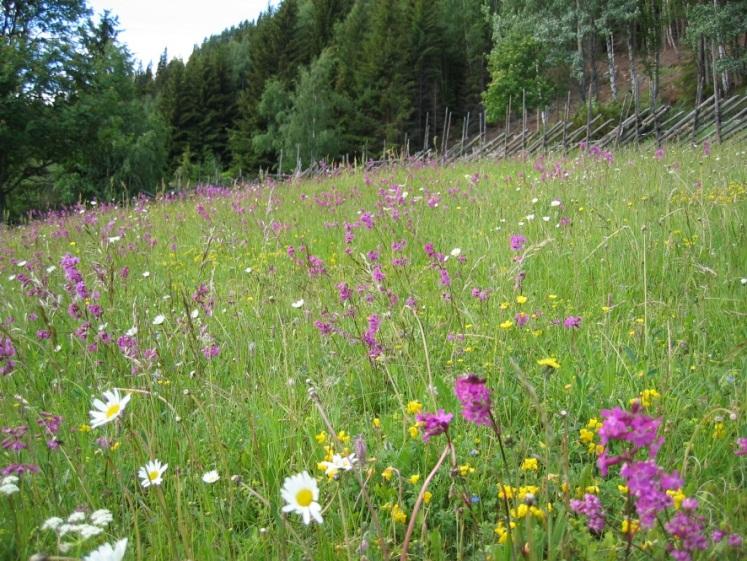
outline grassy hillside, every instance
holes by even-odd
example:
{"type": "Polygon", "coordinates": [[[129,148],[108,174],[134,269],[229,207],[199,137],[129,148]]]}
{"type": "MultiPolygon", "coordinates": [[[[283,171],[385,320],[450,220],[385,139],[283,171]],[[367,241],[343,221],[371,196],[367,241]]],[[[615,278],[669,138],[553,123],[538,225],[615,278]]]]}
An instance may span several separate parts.
{"type": "Polygon", "coordinates": [[[426,165],[371,171],[344,170],[313,180],[229,189],[205,187],[188,196],[168,196],[124,208],[92,203],[15,230],[0,230],[0,415],[4,438],[0,458],[6,477],[0,495],[0,559],[25,559],[37,552],[82,558],[103,543],[128,538],[125,559],[398,559],[407,539],[410,559],[586,559],[743,558],[736,539],[747,530],[746,458],[738,455],[739,438],[747,436],[747,173],[744,146],[631,151],[524,162],[483,162],[444,168],[426,165]],[[281,490],[287,477],[306,471],[317,479],[289,492],[297,511],[284,513],[281,490]],[[488,382],[474,380],[459,402],[453,388],[469,372],[488,382]],[[447,415],[419,422],[416,415],[441,409],[454,415],[444,436],[447,415]],[[115,388],[130,402],[92,403],[115,388]],[[356,458],[325,475],[335,453],[356,458]],[[630,475],[630,466],[649,467],[659,466],[640,480],[630,475]],[[164,472],[151,465],[140,478],[137,471],[155,458],[169,466],[164,472]],[[605,477],[596,464],[600,457],[613,463],[605,477]],[[299,512],[324,518],[306,526],[299,512]],[[67,527],[48,518],[66,518],[78,509],[67,527]],[[600,413],[619,406],[633,413],[600,413]],[[658,498],[653,512],[643,503],[658,498]],[[712,542],[714,529],[726,535],[712,542]]]}

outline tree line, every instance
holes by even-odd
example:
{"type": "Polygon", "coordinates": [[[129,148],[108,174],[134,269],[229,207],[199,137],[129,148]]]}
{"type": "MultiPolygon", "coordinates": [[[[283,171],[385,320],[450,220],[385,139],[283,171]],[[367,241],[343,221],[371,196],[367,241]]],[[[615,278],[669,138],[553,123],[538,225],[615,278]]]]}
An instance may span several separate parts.
{"type": "Polygon", "coordinates": [[[163,54],[155,67],[138,68],[118,36],[118,19],[108,12],[94,17],[83,0],[2,0],[0,58],[0,213],[7,219],[26,210],[73,203],[81,198],[114,198],[197,180],[219,181],[303,168],[316,161],[374,157],[407,144],[412,152],[441,144],[450,115],[457,122],[471,114],[475,128],[482,113],[492,123],[526,108],[543,111],[572,89],[579,100],[596,99],[605,85],[613,102],[628,93],[636,104],[657,102],[662,50],[669,47],[687,52],[690,61],[684,96],[691,102],[716,90],[725,93],[744,86],[747,75],[747,0],[283,0],[257,17],[205,39],[186,61],[163,54]],[[626,92],[621,92],[619,62],[627,60],[626,92]],[[641,91],[642,76],[648,77],[648,92],[641,91]]]}

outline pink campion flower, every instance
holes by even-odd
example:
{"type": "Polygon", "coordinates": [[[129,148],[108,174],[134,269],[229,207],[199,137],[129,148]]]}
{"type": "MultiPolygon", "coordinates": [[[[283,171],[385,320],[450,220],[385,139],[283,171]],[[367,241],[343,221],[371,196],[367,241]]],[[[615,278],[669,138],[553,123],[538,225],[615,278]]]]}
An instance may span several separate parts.
{"type": "Polygon", "coordinates": [[[3,476],[14,475],[21,476],[26,473],[37,473],[40,471],[40,467],[35,464],[22,464],[11,464],[3,468],[0,472],[3,476]]]}
{"type": "Polygon", "coordinates": [[[451,285],[451,279],[447,270],[442,268],[439,271],[441,285],[448,287],[451,285]]]}
{"type": "Polygon", "coordinates": [[[728,536],[727,541],[728,545],[733,548],[741,548],[743,543],[743,539],[741,535],[733,533],[728,536]]]}
{"type": "Polygon", "coordinates": [[[435,249],[433,244],[429,242],[424,245],[423,248],[427,256],[432,259],[436,254],[435,249]]]}
{"type": "Polygon", "coordinates": [[[333,327],[328,323],[323,322],[319,320],[314,321],[314,325],[322,335],[328,336],[334,333],[333,327]]]}
{"type": "Polygon", "coordinates": [[[11,339],[7,337],[0,337],[0,376],[5,376],[10,374],[14,370],[16,363],[13,359],[16,355],[16,350],[14,347],[11,339]]]}
{"type": "Polygon", "coordinates": [[[747,456],[747,437],[742,437],[737,439],[736,444],[738,449],[735,451],[735,455],[740,456],[747,456]]]}
{"type": "Polygon", "coordinates": [[[375,262],[379,260],[380,255],[378,251],[374,250],[367,252],[367,259],[372,262],[375,262]]]}
{"type": "Polygon", "coordinates": [[[29,446],[22,440],[28,429],[27,425],[20,425],[13,427],[4,427],[0,432],[9,436],[4,439],[0,445],[5,449],[15,452],[19,452],[29,446]]]}
{"type": "Polygon", "coordinates": [[[512,235],[510,238],[510,246],[513,251],[521,251],[524,247],[527,241],[525,237],[521,235],[512,235]]]}
{"type": "Polygon", "coordinates": [[[375,283],[380,284],[385,280],[385,276],[380,266],[378,265],[377,265],[373,268],[372,273],[372,278],[375,283]]]}
{"type": "Polygon", "coordinates": [[[587,493],[582,500],[572,499],[570,503],[571,510],[587,517],[587,526],[595,535],[601,535],[605,527],[606,521],[602,505],[600,499],[595,495],[587,493]]]}
{"type": "Polygon", "coordinates": [[[209,345],[202,349],[202,352],[205,358],[209,360],[216,357],[220,354],[220,347],[214,343],[209,345]]]}
{"type": "Polygon", "coordinates": [[[453,414],[447,413],[442,409],[440,409],[435,413],[426,413],[418,414],[416,418],[418,422],[423,423],[423,441],[428,442],[430,438],[447,432],[449,424],[453,418],[453,414]]]}
{"type": "Polygon", "coordinates": [[[691,554],[696,551],[700,551],[705,550],[708,546],[707,538],[704,534],[703,521],[702,517],[697,516],[692,513],[680,510],[663,526],[670,535],[678,540],[678,550],[691,554]]]}
{"type": "Polygon", "coordinates": [[[658,148],[657,148],[654,154],[654,158],[659,161],[663,159],[665,155],[665,153],[664,148],[660,147],[658,148]]]}
{"type": "Polygon", "coordinates": [[[373,217],[370,213],[366,212],[363,212],[360,217],[360,221],[366,228],[370,230],[373,229],[374,225],[373,217]]]}
{"type": "Polygon", "coordinates": [[[491,426],[491,395],[489,390],[486,385],[486,381],[473,374],[468,374],[467,376],[457,379],[455,383],[455,393],[462,406],[462,414],[465,419],[478,425],[491,426]]]}
{"type": "Polygon", "coordinates": [[[563,326],[567,329],[580,328],[581,324],[582,318],[578,316],[572,316],[572,315],[565,318],[563,322],[563,326]]]}
{"type": "Polygon", "coordinates": [[[345,302],[351,298],[352,294],[350,287],[344,282],[340,282],[336,287],[338,291],[338,295],[341,302],[345,302]]]}
{"type": "Polygon", "coordinates": [[[620,474],[628,487],[630,495],[635,498],[635,507],[642,526],[649,529],[655,522],[657,514],[673,505],[672,497],[665,492],[678,489],[682,487],[683,482],[676,472],[669,474],[664,471],[652,460],[625,463],[620,470],[620,474]]]}

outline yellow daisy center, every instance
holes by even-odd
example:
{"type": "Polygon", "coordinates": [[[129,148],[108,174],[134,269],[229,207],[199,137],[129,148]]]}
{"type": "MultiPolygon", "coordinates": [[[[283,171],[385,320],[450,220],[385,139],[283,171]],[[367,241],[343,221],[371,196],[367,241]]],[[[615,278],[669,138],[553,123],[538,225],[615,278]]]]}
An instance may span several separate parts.
{"type": "Polygon", "coordinates": [[[120,404],[118,403],[114,403],[108,407],[105,414],[108,420],[109,419],[110,419],[118,414],[121,408],[120,404]]]}
{"type": "Polygon", "coordinates": [[[150,481],[152,481],[156,480],[159,476],[159,471],[157,470],[152,470],[148,472],[148,477],[150,481]]]}
{"type": "Polygon", "coordinates": [[[304,488],[297,492],[296,496],[296,500],[299,505],[303,507],[308,507],[313,501],[313,495],[311,490],[304,488]]]}

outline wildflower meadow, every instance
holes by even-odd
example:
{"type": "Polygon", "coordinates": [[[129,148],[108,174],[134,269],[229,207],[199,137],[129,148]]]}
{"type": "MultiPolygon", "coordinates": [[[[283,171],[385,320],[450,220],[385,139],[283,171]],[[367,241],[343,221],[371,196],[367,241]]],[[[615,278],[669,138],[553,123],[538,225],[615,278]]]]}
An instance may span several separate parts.
{"type": "Polygon", "coordinates": [[[419,160],[375,169],[364,166],[329,169],[319,177],[172,192],[128,202],[85,201],[67,210],[36,215],[26,226],[0,229],[0,560],[430,560],[737,560],[746,558],[747,508],[747,154],[741,144],[604,151],[595,148],[530,160],[482,161],[445,166],[419,160]]]}

